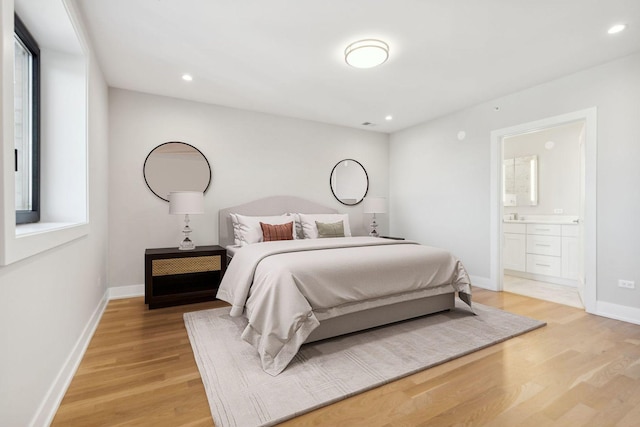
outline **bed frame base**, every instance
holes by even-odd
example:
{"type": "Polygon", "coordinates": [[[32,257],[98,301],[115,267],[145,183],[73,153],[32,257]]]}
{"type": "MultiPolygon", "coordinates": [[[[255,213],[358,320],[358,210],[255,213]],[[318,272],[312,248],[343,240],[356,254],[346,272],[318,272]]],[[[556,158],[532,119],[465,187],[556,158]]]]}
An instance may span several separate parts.
{"type": "Polygon", "coordinates": [[[321,321],[320,325],[310,334],[305,343],[309,343],[388,324],[452,309],[455,305],[455,293],[447,293],[389,305],[352,313],[321,321]]]}

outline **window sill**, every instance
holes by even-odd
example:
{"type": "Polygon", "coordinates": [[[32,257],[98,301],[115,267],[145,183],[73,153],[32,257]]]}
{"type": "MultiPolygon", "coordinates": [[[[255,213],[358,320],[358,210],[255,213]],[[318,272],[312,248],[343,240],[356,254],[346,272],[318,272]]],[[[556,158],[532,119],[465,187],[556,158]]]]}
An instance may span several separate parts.
{"type": "Polygon", "coordinates": [[[35,234],[50,232],[54,231],[68,228],[73,227],[80,224],[70,222],[66,223],[48,223],[38,222],[40,223],[23,224],[17,225],[15,234],[17,238],[28,236],[35,234]]]}
{"type": "Polygon", "coordinates": [[[60,246],[84,236],[88,234],[89,227],[88,223],[35,223],[33,224],[23,224],[15,226],[15,231],[14,238],[9,238],[5,243],[2,265],[7,265],[27,258],[44,252],[55,247],[60,246]]]}

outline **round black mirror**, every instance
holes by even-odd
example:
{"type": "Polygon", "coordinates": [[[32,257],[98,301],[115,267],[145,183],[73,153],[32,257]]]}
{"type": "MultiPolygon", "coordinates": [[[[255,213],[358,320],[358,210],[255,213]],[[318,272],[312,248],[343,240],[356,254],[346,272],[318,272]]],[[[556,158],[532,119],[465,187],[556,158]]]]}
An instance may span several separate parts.
{"type": "Polygon", "coordinates": [[[356,205],[362,202],[368,191],[369,182],[367,173],[364,167],[358,161],[351,159],[344,159],[337,163],[332,170],[330,177],[330,187],[335,198],[341,203],[345,205],[352,206],[356,205]]]}
{"type": "Polygon", "coordinates": [[[168,142],[159,145],[152,150],[145,159],[143,172],[146,184],[155,195],[163,200],[168,201],[168,194],[173,191],[199,191],[206,192],[211,182],[211,169],[208,161],[201,151],[189,144],[181,142],[168,142]]]}

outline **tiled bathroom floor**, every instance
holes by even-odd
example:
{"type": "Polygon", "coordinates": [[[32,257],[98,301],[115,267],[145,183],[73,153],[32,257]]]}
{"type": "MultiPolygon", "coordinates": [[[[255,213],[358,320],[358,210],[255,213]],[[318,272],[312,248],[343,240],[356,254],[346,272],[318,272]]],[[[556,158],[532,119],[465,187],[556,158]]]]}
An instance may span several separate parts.
{"type": "Polygon", "coordinates": [[[503,286],[504,291],[518,294],[579,308],[584,308],[576,288],[517,277],[504,274],[503,286]]]}

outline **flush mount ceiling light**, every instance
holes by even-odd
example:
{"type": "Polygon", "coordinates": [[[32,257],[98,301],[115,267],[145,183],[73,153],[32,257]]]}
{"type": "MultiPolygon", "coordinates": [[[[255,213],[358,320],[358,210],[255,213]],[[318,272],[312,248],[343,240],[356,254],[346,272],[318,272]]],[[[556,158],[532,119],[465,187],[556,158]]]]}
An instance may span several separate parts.
{"type": "Polygon", "coordinates": [[[188,81],[192,81],[193,79],[193,77],[191,75],[187,74],[183,74],[182,77],[183,80],[188,81]]]}
{"type": "Polygon", "coordinates": [[[613,25],[608,31],[608,34],[614,34],[622,32],[626,27],[626,25],[624,24],[615,24],[617,25],[613,25]]]}
{"type": "Polygon", "coordinates": [[[389,54],[389,46],[383,41],[375,39],[364,39],[351,43],[345,50],[345,60],[348,65],[357,68],[371,68],[382,64],[387,61],[389,54]]]}

